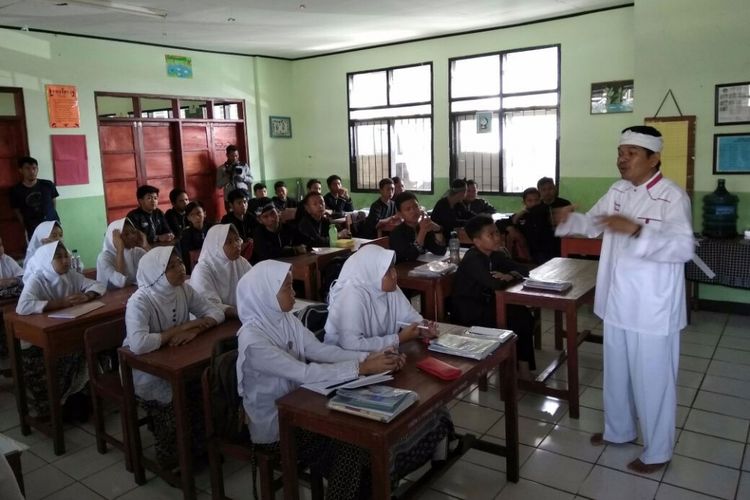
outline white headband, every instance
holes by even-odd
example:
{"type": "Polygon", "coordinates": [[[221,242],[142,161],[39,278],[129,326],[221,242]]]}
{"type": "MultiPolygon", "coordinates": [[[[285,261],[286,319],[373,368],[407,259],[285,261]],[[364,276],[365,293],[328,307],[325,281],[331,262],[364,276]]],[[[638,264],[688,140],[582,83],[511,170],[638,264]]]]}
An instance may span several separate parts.
{"type": "Polygon", "coordinates": [[[655,152],[662,152],[663,142],[662,137],[657,137],[628,130],[621,135],[619,145],[633,145],[642,147],[655,152]]]}

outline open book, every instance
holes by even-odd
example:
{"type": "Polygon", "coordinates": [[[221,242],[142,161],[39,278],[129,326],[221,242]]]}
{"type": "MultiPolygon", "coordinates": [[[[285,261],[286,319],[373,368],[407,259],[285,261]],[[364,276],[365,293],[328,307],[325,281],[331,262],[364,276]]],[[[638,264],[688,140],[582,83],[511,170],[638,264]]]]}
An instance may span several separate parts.
{"type": "Polygon", "coordinates": [[[523,286],[526,288],[557,292],[564,292],[572,287],[572,283],[568,281],[556,280],[542,280],[531,278],[527,278],[524,282],[523,286]]]}
{"type": "Polygon", "coordinates": [[[497,349],[502,343],[500,339],[489,337],[482,337],[475,335],[458,335],[445,333],[432,340],[428,348],[431,351],[473,359],[482,360],[497,349]]]}
{"type": "Polygon", "coordinates": [[[392,380],[393,376],[388,372],[381,373],[367,376],[361,376],[353,379],[343,380],[331,380],[313,383],[302,384],[302,388],[327,396],[338,389],[353,389],[392,380]]]}
{"type": "Polygon", "coordinates": [[[105,306],[105,303],[98,301],[93,301],[58,310],[48,314],[48,317],[52,318],[69,319],[73,319],[105,306]]]}

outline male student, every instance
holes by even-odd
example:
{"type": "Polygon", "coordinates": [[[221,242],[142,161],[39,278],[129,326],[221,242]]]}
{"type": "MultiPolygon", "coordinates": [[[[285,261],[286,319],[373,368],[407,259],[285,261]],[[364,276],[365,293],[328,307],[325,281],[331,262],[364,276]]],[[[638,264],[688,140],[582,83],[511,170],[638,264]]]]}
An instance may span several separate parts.
{"type": "Polygon", "coordinates": [[[379,183],[379,188],[380,196],[371,206],[364,225],[364,237],[369,238],[377,238],[379,230],[390,232],[401,222],[401,218],[396,214],[396,209],[393,197],[395,188],[393,180],[389,178],[384,178],[379,183]]]}
{"type": "Polygon", "coordinates": [[[392,179],[394,183],[394,197],[405,191],[405,185],[402,179],[398,176],[393,176],[392,179]]]}
{"type": "Polygon", "coordinates": [[[169,192],[169,197],[172,207],[165,212],[165,217],[170,228],[176,239],[179,239],[183,230],[188,226],[185,209],[190,202],[189,197],[186,191],[180,188],[174,188],[169,192]]]}
{"type": "Polygon", "coordinates": [[[353,203],[346,189],[342,185],[341,178],[335,174],[328,177],[326,181],[329,191],[324,197],[325,206],[327,210],[331,210],[334,218],[341,217],[346,212],[350,212],[354,211],[353,203]]]}
{"type": "Polygon", "coordinates": [[[238,189],[229,193],[229,199],[230,211],[222,217],[221,224],[233,224],[237,230],[240,237],[244,240],[243,247],[243,251],[252,235],[254,229],[257,225],[257,221],[253,214],[248,213],[248,193],[244,190],[238,189]]]}
{"type": "Polygon", "coordinates": [[[170,244],[175,238],[162,211],[158,207],[159,189],[153,186],[147,185],[143,185],[138,187],[136,194],[139,207],[129,212],[127,216],[137,229],[141,231],[145,234],[149,244],[170,244]]]}
{"type": "Polygon", "coordinates": [[[236,146],[230,145],[225,149],[227,159],[225,163],[219,166],[216,171],[216,187],[224,189],[224,194],[225,202],[228,202],[228,196],[230,192],[236,189],[243,189],[249,192],[253,179],[250,166],[240,162],[239,152],[236,146]]]}
{"type": "Polygon", "coordinates": [[[553,179],[543,176],[537,183],[537,188],[540,193],[541,203],[527,211],[525,233],[532,260],[537,264],[541,264],[555,257],[559,257],[561,253],[561,243],[560,238],[555,236],[555,230],[552,213],[554,209],[570,206],[571,202],[558,196],[557,189],[553,179]]]}
{"type": "Polygon", "coordinates": [[[431,219],[437,224],[441,226],[446,239],[450,237],[450,233],[457,227],[462,227],[471,216],[465,209],[463,203],[466,196],[467,188],[467,184],[465,180],[461,179],[455,179],[451,184],[450,190],[436,203],[431,215],[431,219]]]}
{"type": "Polygon", "coordinates": [[[307,183],[306,184],[307,193],[314,192],[320,194],[322,194],[322,184],[320,180],[316,179],[312,178],[314,179],[309,179],[307,183]]]}
{"type": "Polygon", "coordinates": [[[288,197],[288,191],[284,181],[277,181],[274,185],[274,189],[275,195],[272,199],[273,203],[278,211],[281,212],[288,208],[297,208],[297,201],[288,197]]]}
{"type": "Polygon", "coordinates": [[[415,261],[421,255],[428,251],[436,255],[444,255],[446,251],[446,241],[442,233],[441,227],[433,222],[427,214],[422,211],[415,195],[410,192],[404,192],[395,197],[394,203],[398,215],[403,221],[389,233],[389,248],[395,252],[397,262],[404,262],[415,261]]]}
{"type": "Polygon", "coordinates": [[[251,264],[270,259],[275,259],[281,257],[297,255],[306,253],[306,247],[302,245],[294,246],[295,232],[292,224],[281,224],[278,212],[272,202],[258,208],[257,217],[259,224],[255,229],[253,235],[254,244],[251,264]]]}
{"type": "Polygon", "coordinates": [[[267,198],[267,187],[265,183],[260,182],[253,185],[254,198],[248,201],[248,213],[252,214],[254,215],[256,210],[261,206],[265,205],[267,198]]]}
{"type": "Polygon", "coordinates": [[[43,221],[60,221],[59,216],[56,211],[56,203],[55,199],[59,196],[54,183],[48,180],[37,178],[38,172],[38,163],[35,158],[28,156],[19,159],[18,167],[22,180],[10,189],[10,204],[18,220],[25,228],[28,240],[31,237],[36,227],[43,221]]]}
{"type": "Polygon", "coordinates": [[[466,181],[467,189],[466,196],[463,202],[465,211],[472,215],[488,214],[492,214],[496,213],[496,209],[484,199],[477,197],[478,189],[477,183],[472,178],[466,181]]]}
{"type": "Polygon", "coordinates": [[[592,237],[604,234],[596,286],[595,312],[604,322],[604,433],[592,435],[591,444],[624,443],[636,440],[639,425],[644,446],[642,454],[627,465],[638,473],[650,473],[661,469],[672,457],[675,436],[676,396],[680,341],[679,332],[686,324],[684,265],[693,255],[694,247],[690,202],[686,193],[673,182],[663,177],[659,169],[663,140],[658,130],[648,126],[634,126],[623,130],[618,146],[617,167],[621,177],[586,215],[573,212],[573,206],[556,209],[557,235],[582,234],[592,237]]]}

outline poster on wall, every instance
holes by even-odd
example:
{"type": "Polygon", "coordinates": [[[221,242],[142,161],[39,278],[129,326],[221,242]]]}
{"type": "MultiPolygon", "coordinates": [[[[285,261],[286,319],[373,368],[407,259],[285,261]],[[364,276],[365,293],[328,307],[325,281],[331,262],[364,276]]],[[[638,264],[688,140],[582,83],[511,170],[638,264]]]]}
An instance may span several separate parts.
{"type": "Polygon", "coordinates": [[[476,134],[485,133],[490,133],[492,130],[492,123],[493,111],[485,111],[481,112],[475,112],[476,128],[476,134]]]}
{"type": "Polygon", "coordinates": [[[85,135],[51,135],[53,167],[55,182],[57,186],[78,185],[84,185],[89,183],[88,171],[88,161],[85,135]]]}
{"type": "Polygon", "coordinates": [[[68,85],[48,85],[45,86],[49,119],[49,124],[51,128],[78,128],[80,125],[80,115],[77,90],[76,86],[68,85]]]}
{"type": "Polygon", "coordinates": [[[750,123],[750,82],[741,82],[729,84],[721,84],[715,86],[715,125],[723,125],[746,124],[750,123]]]}
{"type": "Polygon", "coordinates": [[[604,114],[632,112],[634,103],[634,80],[622,80],[620,81],[599,82],[591,84],[590,109],[590,114],[604,114]]]}
{"type": "Polygon", "coordinates": [[[177,55],[171,55],[167,54],[165,57],[167,76],[177,78],[190,79],[193,77],[192,64],[192,59],[189,57],[177,55]]]}
{"type": "Polygon", "coordinates": [[[750,174],[750,134],[746,133],[737,133],[733,134],[714,134],[714,151],[713,174],[750,174]]]}

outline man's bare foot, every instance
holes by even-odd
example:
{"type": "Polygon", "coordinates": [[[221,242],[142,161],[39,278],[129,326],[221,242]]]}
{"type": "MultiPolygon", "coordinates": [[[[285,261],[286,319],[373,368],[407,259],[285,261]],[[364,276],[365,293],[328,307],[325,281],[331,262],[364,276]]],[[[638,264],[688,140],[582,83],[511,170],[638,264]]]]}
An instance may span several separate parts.
{"type": "Polygon", "coordinates": [[[650,474],[658,471],[668,464],[669,462],[658,463],[650,464],[646,464],[642,462],[639,458],[637,458],[631,462],[627,465],[628,469],[632,470],[639,473],[646,474],[650,474]]]}
{"type": "MultiPolygon", "coordinates": [[[[622,443],[617,443],[606,440],[603,437],[603,433],[593,433],[590,438],[590,443],[595,446],[611,445],[624,444],[622,443]]],[[[632,440],[631,443],[636,441],[632,440]]]]}

